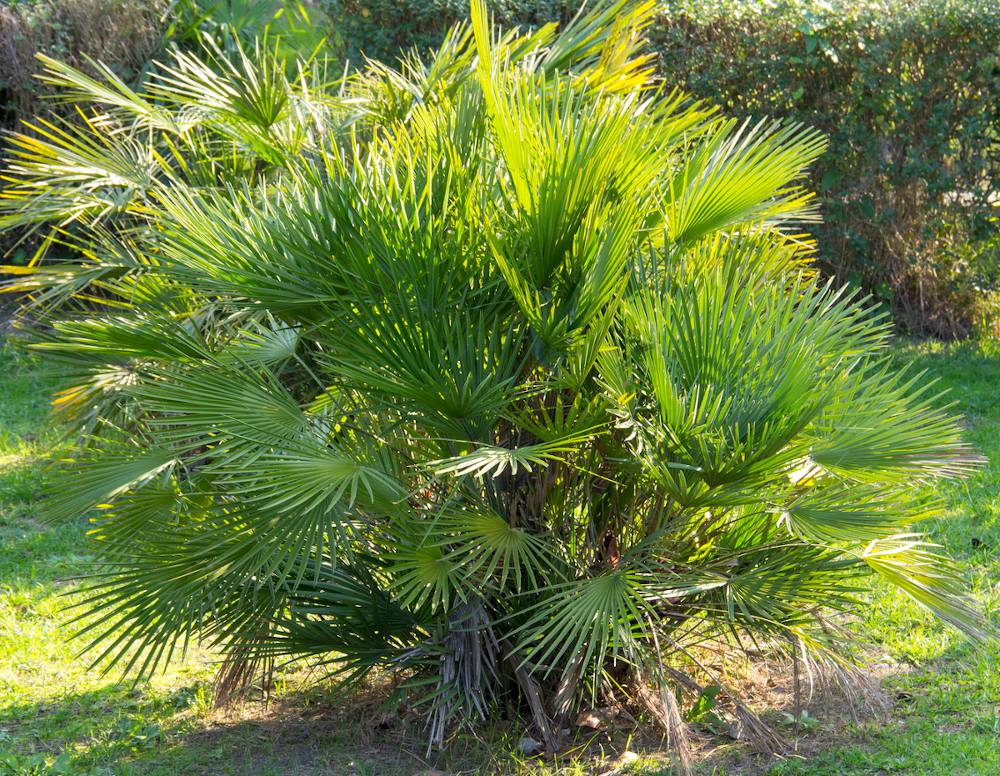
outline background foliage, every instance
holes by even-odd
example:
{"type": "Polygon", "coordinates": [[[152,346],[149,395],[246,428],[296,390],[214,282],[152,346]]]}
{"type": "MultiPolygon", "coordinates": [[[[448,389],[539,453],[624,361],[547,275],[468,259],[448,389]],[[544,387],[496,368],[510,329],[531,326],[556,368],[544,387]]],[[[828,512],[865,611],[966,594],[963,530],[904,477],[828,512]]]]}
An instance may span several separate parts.
{"type": "MultiPolygon", "coordinates": [[[[995,326],[998,261],[996,202],[1000,164],[1000,65],[1000,5],[978,0],[866,0],[862,2],[735,0],[666,0],[648,34],[658,57],[659,72],[668,82],[719,105],[733,116],[773,116],[797,120],[821,130],[830,138],[830,150],[814,168],[812,185],[822,196],[825,223],[815,229],[821,262],[841,279],[861,284],[895,312],[897,321],[915,333],[962,337],[978,326],[995,326]]],[[[447,28],[466,12],[462,0],[326,0],[335,26],[342,35],[347,56],[393,59],[402,48],[435,46],[447,28]]],[[[580,4],[575,0],[501,0],[490,4],[501,23],[529,25],[570,18],[580,4]]]]}
{"type": "Polygon", "coordinates": [[[45,97],[53,93],[33,77],[42,69],[35,55],[43,53],[76,66],[87,66],[87,57],[101,61],[127,80],[135,79],[161,47],[169,0],[3,0],[0,5],[0,126],[6,129],[16,128],[20,119],[28,119],[43,108],[45,97]]]}

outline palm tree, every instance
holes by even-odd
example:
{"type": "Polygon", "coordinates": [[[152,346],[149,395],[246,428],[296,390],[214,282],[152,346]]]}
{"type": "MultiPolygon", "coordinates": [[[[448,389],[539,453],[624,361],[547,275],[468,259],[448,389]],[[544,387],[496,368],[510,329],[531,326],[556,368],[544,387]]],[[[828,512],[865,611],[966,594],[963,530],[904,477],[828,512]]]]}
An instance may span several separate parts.
{"type": "MultiPolygon", "coordinates": [[[[136,93],[105,70],[99,79],[47,60],[47,77],[72,100],[98,106],[73,125],[38,124],[35,133],[13,136],[1,224],[51,229],[47,245],[71,244],[78,259],[38,259],[13,285],[29,293],[34,347],[71,376],[54,404],[80,438],[49,499],[53,516],[93,515],[92,543],[101,561],[81,622],[96,651],[134,673],[149,673],[194,638],[225,649],[228,689],[275,659],[317,659],[351,682],[374,670],[393,671],[427,711],[431,745],[442,744],[450,725],[488,716],[502,700],[519,697],[550,748],[559,745],[552,721],[612,693],[648,708],[683,750],[683,726],[673,687],[691,693],[725,681],[706,666],[706,650],[748,656],[782,652],[810,665],[846,665],[857,650],[843,625],[869,575],[879,575],[975,638],[987,635],[950,563],[909,526],[931,508],[914,484],[967,472],[975,461],[925,380],[890,369],[886,354],[889,325],[863,301],[817,277],[803,225],[817,216],[810,195],[796,183],[825,147],[823,137],[798,126],[733,121],[657,82],[640,40],[655,4],[614,1],[557,29],[498,32],[477,0],[470,24],[453,29],[439,51],[331,81],[303,62],[295,79],[266,47],[178,55],[136,93]]],[[[729,687],[722,693],[755,732],[768,734],[729,687]]]]}

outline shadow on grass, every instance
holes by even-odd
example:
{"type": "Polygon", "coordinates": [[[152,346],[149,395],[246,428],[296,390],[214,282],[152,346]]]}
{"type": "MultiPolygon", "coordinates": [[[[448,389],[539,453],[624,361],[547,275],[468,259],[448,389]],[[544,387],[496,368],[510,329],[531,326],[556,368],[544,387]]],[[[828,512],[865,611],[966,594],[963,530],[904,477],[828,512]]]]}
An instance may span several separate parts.
{"type": "Polygon", "coordinates": [[[274,702],[246,701],[226,710],[212,710],[208,682],[196,681],[166,692],[114,683],[87,692],[71,693],[51,701],[0,706],[0,773],[133,774],[242,774],[257,776],[304,776],[308,774],[348,774],[390,776],[419,773],[434,767],[422,757],[421,731],[406,720],[390,720],[372,704],[356,699],[337,707],[316,705],[312,692],[294,692],[274,702]]]}

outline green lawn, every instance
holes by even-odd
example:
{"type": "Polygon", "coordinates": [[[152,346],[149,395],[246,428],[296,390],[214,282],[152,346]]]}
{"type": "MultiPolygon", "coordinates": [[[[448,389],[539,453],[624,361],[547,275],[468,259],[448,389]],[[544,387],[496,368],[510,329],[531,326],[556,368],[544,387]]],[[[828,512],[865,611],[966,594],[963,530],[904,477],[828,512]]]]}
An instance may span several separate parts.
{"type": "MultiPolygon", "coordinates": [[[[48,527],[35,519],[45,462],[61,445],[57,431],[46,424],[48,382],[35,367],[0,349],[0,774],[414,774],[434,767],[446,772],[582,774],[616,772],[668,774],[665,755],[634,745],[640,756],[615,772],[613,755],[563,766],[536,766],[504,753],[523,731],[499,729],[461,738],[449,754],[423,762],[422,730],[405,720],[385,723],[376,690],[346,700],[329,696],[327,686],[307,674],[280,674],[269,704],[253,701],[226,712],[212,709],[212,656],[199,651],[154,681],[134,686],[93,668],[77,654],[80,643],[68,641],[68,605],[79,599],[77,576],[89,570],[84,521],[48,527]]],[[[701,767],[704,773],[837,774],[1000,775],[1000,646],[987,649],[971,646],[904,598],[877,587],[858,625],[877,643],[894,707],[887,718],[843,724],[841,715],[812,710],[817,722],[795,743],[814,755],[735,767],[722,747],[701,767]]],[[[948,515],[926,527],[963,564],[974,592],[996,624],[1000,614],[1000,345],[927,343],[898,347],[897,359],[917,364],[939,379],[968,421],[968,438],[990,461],[976,477],[941,488],[948,515]]]]}

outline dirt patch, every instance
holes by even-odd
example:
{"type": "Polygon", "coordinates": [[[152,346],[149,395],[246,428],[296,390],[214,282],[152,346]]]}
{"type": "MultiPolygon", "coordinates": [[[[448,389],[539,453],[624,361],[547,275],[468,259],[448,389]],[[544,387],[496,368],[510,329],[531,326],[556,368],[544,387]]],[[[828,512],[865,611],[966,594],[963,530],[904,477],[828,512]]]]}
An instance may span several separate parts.
{"type": "MultiPolygon", "coordinates": [[[[240,763],[236,772],[250,774],[284,762],[287,774],[334,773],[391,776],[528,773],[609,776],[636,758],[653,773],[657,767],[668,769],[672,758],[660,731],[648,723],[618,719],[602,729],[576,728],[569,733],[567,749],[555,757],[510,755],[522,737],[531,735],[530,723],[517,717],[492,721],[474,729],[456,731],[444,752],[426,752],[426,731],[422,715],[393,701],[390,683],[371,682],[344,694],[332,694],[322,682],[310,681],[289,683],[302,688],[275,700],[246,700],[202,718],[195,728],[184,733],[184,746],[227,751],[228,762],[240,763]]],[[[755,752],[735,731],[693,723],[691,738],[693,756],[700,772],[721,772],[760,776],[781,760],[802,760],[857,736],[857,724],[887,724],[892,703],[877,690],[883,679],[898,674],[902,668],[885,662],[873,665],[867,675],[855,675],[850,682],[815,676],[811,684],[802,678],[801,709],[808,711],[807,723],[797,726],[786,718],[795,706],[790,667],[777,662],[758,666],[742,677],[740,691],[759,715],[780,733],[785,747],[779,754],[755,752]]]]}

